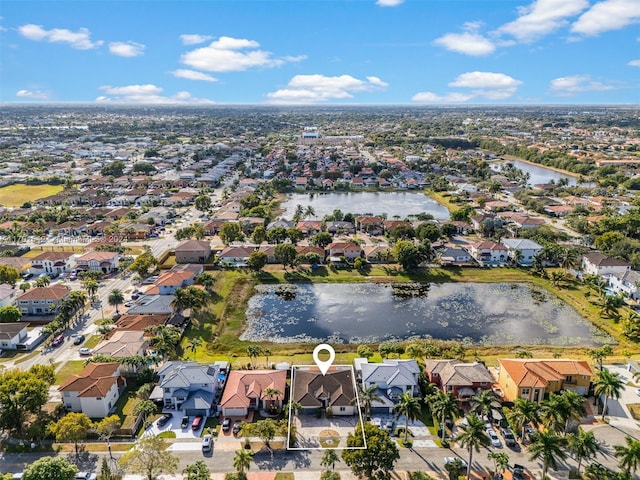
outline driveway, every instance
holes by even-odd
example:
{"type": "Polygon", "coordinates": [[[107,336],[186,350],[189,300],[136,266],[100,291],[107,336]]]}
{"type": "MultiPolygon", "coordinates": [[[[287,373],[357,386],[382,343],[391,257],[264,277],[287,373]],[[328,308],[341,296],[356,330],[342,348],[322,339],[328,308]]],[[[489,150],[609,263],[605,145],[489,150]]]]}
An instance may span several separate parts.
{"type": "Polygon", "coordinates": [[[168,411],[162,413],[171,413],[174,417],[163,426],[159,428],[155,420],[145,432],[145,435],[156,435],[162,432],[173,431],[176,435],[176,439],[200,440],[200,435],[205,422],[206,421],[201,422],[201,426],[197,431],[192,430],[191,426],[194,416],[189,416],[189,423],[186,429],[182,429],[181,423],[184,413],[180,411],[168,411]]]}
{"type": "Polygon", "coordinates": [[[633,379],[633,374],[627,370],[624,366],[616,365],[604,365],[611,372],[619,375],[625,385],[618,400],[609,398],[607,402],[608,410],[608,416],[613,417],[619,417],[629,419],[633,419],[627,406],[629,404],[640,403],[640,396],[634,392],[636,389],[640,387],[633,379]]]}

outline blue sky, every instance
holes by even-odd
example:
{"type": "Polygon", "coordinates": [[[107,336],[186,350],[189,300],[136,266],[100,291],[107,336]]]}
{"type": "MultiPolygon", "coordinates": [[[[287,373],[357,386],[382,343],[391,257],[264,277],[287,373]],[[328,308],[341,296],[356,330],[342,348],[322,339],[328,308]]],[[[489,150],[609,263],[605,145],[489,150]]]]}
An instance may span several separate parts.
{"type": "Polygon", "coordinates": [[[180,104],[413,104],[640,104],[640,0],[467,0],[261,0],[52,1],[2,0],[0,15],[0,102],[50,102],[180,104]]]}

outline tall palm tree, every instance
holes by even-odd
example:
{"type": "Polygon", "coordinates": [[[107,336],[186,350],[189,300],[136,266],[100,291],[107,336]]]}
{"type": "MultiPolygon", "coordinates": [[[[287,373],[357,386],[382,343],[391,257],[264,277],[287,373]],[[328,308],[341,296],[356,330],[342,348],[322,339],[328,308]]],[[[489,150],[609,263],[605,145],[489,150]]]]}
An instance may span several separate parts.
{"type": "Polygon", "coordinates": [[[607,402],[609,398],[618,399],[620,396],[625,382],[620,378],[618,374],[611,373],[608,369],[604,368],[596,374],[594,384],[594,393],[596,398],[604,396],[604,399],[602,415],[602,421],[604,421],[607,409],[607,402]]]}
{"type": "Polygon", "coordinates": [[[492,391],[488,390],[479,390],[475,396],[471,398],[471,410],[480,416],[486,416],[491,422],[493,419],[492,409],[495,407],[499,408],[499,402],[496,406],[496,400],[492,391]]]}
{"type": "Polygon", "coordinates": [[[339,457],[334,449],[327,449],[323,455],[321,462],[321,466],[327,468],[327,470],[330,466],[333,471],[335,467],[335,463],[339,461],[339,457]]]}
{"type": "Polygon", "coordinates": [[[509,467],[509,457],[507,453],[503,452],[490,452],[487,457],[490,460],[494,460],[495,474],[500,474],[506,471],[509,467]]]}
{"type": "Polygon", "coordinates": [[[562,403],[565,414],[566,415],[564,429],[565,434],[568,432],[569,424],[572,420],[578,421],[587,414],[586,409],[584,405],[585,399],[583,396],[572,390],[564,390],[561,394],[562,403]]]}
{"type": "Polygon", "coordinates": [[[304,213],[304,217],[306,218],[315,217],[315,212],[314,208],[310,205],[308,205],[305,210],[304,213]]]}
{"type": "Polygon", "coordinates": [[[89,278],[84,283],[84,287],[88,294],[90,298],[93,298],[97,292],[99,288],[99,285],[97,281],[89,278]]]}
{"type": "Polygon", "coordinates": [[[199,337],[193,337],[195,338],[191,338],[188,342],[188,347],[191,351],[191,353],[195,354],[196,350],[202,345],[202,339],[199,337]]]}
{"type": "Polygon", "coordinates": [[[542,478],[545,479],[549,468],[557,469],[557,460],[563,460],[567,457],[564,448],[566,445],[566,439],[553,430],[545,430],[536,433],[533,437],[533,443],[529,446],[530,460],[541,460],[543,464],[543,469],[542,478]]]}
{"type": "Polygon", "coordinates": [[[595,457],[597,453],[601,450],[601,445],[600,445],[592,432],[584,432],[582,428],[578,428],[577,432],[568,436],[567,438],[569,451],[574,455],[578,463],[578,473],[580,473],[581,463],[583,459],[589,460],[595,457]]]}
{"type": "Polygon", "coordinates": [[[408,439],[408,426],[409,420],[416,420],[420,415],[421,411],[421,407],[418,399],[412,396],[411,392],[404,392],[400,397],[394,408],[397,418],[402,415],[405,417],[405,444],[408,439]]]}
{"type": "Polygon", "coordinates": [[[565,408],[565,405],[563,404],[561,395],[550,392],[548,399],[542,402],[540,406],[540,418],[542,423],[546,428],[551,429],[557,432],[560,427],[564,427],[566,418],[568,417],[568,413],[565,408]]]}
{"type": "Polygon", "coordinates": [[[233,465],[236,469],[238,473],[244,473],[245,470],[249,470],[253,459],[253,452],[249,450],[245,449],[241,449],[236,451],[233,461],[233,465]]]}
{"type": "Polygon", "coordinates": [[[640,441],[628,436],[625,438],[626,446],[616,445],[614,447],[614,455],[620,459],[619,464],[620,468],[624,468],[627,473],[635,473],[640,466],[640,441]]]}
{"type": "Polygon", "coordinates": [[[353,400],[353,403],[357,403],[359,401],[360,405],[363,407],[364,419],[366,421],[370,418],[372,407],[373,401],[382,401],[381,397],[377,394],[378,390],[378,385],[373,385],[365,389],[358,382],[358,397],[353,400]]]}
{"type": "Polygon", "coordinates": [[[445,425],[448,418],[458,418],[462,413],[457,400],[451,395],[439,389],[438,391],[430,400],[431,410],[434,416],[435,416],[441,420],[442,428],[442,436],[441,440],[444,441],[445,435],[445,425]]]}
{"type": "Polygon", "coordinates": [[[116,310],[116,314],[118,314],[119,313],[118,306],[123,303],[124,303],[124,296],[121,290],[117,289],[113,289],[109,294],[108,298],[108,302],[110,306],[115,306],[116,310]]]}
{"type": "Polygon", "coordinates": [[[532,423],[537,426],[540,422],[539,413],[539,404],[522,398],[515,399],[514,405],[507,413],[509,420],[513,423],[515,427],[521,431],[521,438],[524,439],[525,432],[525,428],[528,424],[532,423]]]}
{"type": "Polygon", "coordinates": [[[466,417],[466,424],[461,424],[460,428],[462,431],[455,439],[460,445],[468,450],[467,480],[470,480],[471,476],[471,472],[473,451],[479,451],[480,447],[490,445],[490,439],[486,433],[484,421],[478,417],[476,413],[473,413],[466,417]]]}
{"type": "Polygon", "coordinates": [[[181,336],[181,332],[179,328],[171,325],[161,325],[159,326],[155,326],[148,329],[154,335],[150,342],[156,352],[163,357],[167,356],[171,358],[175,356],[176,352],[176,346],[180,340],[181,336]]]}
{"type": "Polygon", "coordinates": [[[267,387],[264,391],[264,395],[266,395],[269,399],[270,403],[269,407],[270,411],[275,409],[275,402],[274,397],[276,397],[282,394],[283,392],[277,388],[267,387]]]}

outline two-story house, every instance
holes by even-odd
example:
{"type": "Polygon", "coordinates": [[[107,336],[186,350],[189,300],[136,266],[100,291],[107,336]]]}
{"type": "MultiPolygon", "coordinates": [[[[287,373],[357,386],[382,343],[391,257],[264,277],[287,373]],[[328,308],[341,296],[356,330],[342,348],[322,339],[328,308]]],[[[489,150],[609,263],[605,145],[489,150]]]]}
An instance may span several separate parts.
{"type": "Polygon", "coordinates": [[[458,360],[439,360],[425,359],[425,369],[430,381],[446,392],[463,401],[469,400],[478,393],[479,390],[487,390],[492,389],[494,380],[493,377],[484,364],[479,362],[465,363],[458,360]]]}
{"type": "MultiPolygon", "coordinates": [[[[30,323],[20,322],[15,322],[13,323],[0,323],[0,350],[5,350],[12,349],[10,350],[18,349],[18,345],[23,344],[28,338],[27,328],[30,323]]],[[[23,345],[22,349],[24,349],[23,345]]]]}
{"type": "Polygon", "coordinates": [[[168,361],[158,371],[159,386],[162,391],[162,400],[164,408],[168,409],[183,410],[186,415],[196,415],[211,416],[217,409],[217,401],[219,397],[225,380],[220,374],[220,367],[216,365],[201,365],[195,362],[188,362],[168,361]]]}
{"type": "Polygon", "coordinates": [[[182,264],[185,263],[191,263],[202,264],[206,262],[211,255],[211,246],[209,242],[202,240],[184,240],[175,247],[175,257],[176,263],[182,264]]]}
{"type": "Polygon", "coordinates": [[[220,401],[220,406],[223,416],[228,417],[237,416],[244,417],[252,410],[274,408],[278,409],[282,408],[286,386],[287,372],[283,370],[251,370],[247,371],[239,370],[232,370],[228,376],[224,392],[220,401]]]}
{"type": "Polygon", "coordinates": [[[532,264],[535,256],[542,251],[543,247],[535,241],[528,239],[513,238],[509,239],[503,239],[502,244],[508,248],[508,257],[520,265],[528,266],[532,264]]]}
{"type": "Polygon", "coordinates": [[[59,303],[70,294],[71,290],[63,285],[56,284],[44,287],[36,287],[29,290],[16,298],[15,305],[19,308],[23,315],[53,315],[59,303]]]}
{"type": "Polygon", "coordinates": [[[97,271],[105,274],[109,274],[117,271],[119,264],[120,254],[116,252],[102,251],[90,251],[78,257],[76,267],[77,271],[97,271]]]}
{"type": "Polygon", "coordinates": [[[545,394],[551,392],[557,393],[563,390],[572,390],[583,395],[587,394],[593,373],[587,361],[581,360],[559,359],[499,359],[499,370],[498,383],[504,394],[504,400],[514,401],[518,398],[523,398],[531,401],[540,402],[544,399],[545,394]]]}
{"type": "Polygon", "coordinates": [[[331,262],[339,262],[343,256],[348,260],[353,260],[361,256],[362,250],[361,246],[353,242],[331,242],[326,248],[327,255],[329,256],[331,262]]]}
{"type": "Polygon", "coordinates": [[[482,264],[501,264],[507,262],[508,258],[508,248],[500,243],[489,241],[480,241],[470,245],[470,253],[474,258],[477,261],[482,264]]]}
{"type": "Polygon", "coordinates": [[[626,295],[630,298],[636,300],[640,300],[640,272],[633,270],[627,270],[624,274],[614,273],[608,276],[608,283],[611,290],[617,293],[621,293],[626,295]]]}
{"type": "Polygon", "coordinates": [[[42,252],[31,259],[30,273],[37,275],[45,274],[50,276],[53,274],[60,274],[72,271],[76,263],[74,254],[71,252],[42,252]]]}
{"type": "Polygon", "coordinates": [[[372,403],[372,413],[393,413],[393,407],[401,395],[408,392],[414,397],[419,396],[418,377],[420,370],[416,360],[385,359],[382,363],[370,363],[365,359],[356,359],[356,372],[360,374],[360,381],[364,391],[374,386],[378,388],[377,396],[381,399],[372,403]]]}
{"type": "Polygon", "coordinates": [[[176,290],[193,284],[197,275],[195,272],[187,270],[180,271],[168,271],[161,274],[158,279],[154,282],[156,287],[158,288],[158,294],[163,295],[171,295],[175,294],[176,290]]]}
{"type": "Polygon", "coordinates": [[[598,252],[594,252],[583,256],[582,261],[582,270],[584,275],[596,275],[605,278],[613,274],[617,274],[622,275],[632,268],[630,264],[624,261],[613,258],[598,252]]]}
{"type": "Polygon", "coordinates": [[[107,416],[115,410],[116,403],[126,385],[126,380],[120,374],[120,364],[112,362],[107,363],[89,363],[80,374],[71,374],[57,389],[61,392],[65,408],[69,411],[76,412],[81,412],[92,418],[102,418],[107,416]]]}

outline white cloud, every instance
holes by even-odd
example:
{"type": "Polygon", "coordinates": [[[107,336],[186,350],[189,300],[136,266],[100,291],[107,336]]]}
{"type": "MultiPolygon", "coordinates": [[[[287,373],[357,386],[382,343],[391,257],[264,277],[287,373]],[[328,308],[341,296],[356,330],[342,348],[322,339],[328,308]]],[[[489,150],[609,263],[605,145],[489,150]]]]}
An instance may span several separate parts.
{"type": "Polygon", "coordinates": [[[494,52],[496,47],[492,41],[478,33],[472,32],[465,32],[463,33],[449,33],[442,36],[435,40],[434,43],[443,47],[448,50],[472,56],[482,56],[490,54],[494,52]]]}
{"type": "Polygon", "coordinates": [[[111,42],[109,45],[109,50],[111,54],[123,57],[133,57],[140,56],[144,54],[145,45],[134,42],[111,42]]]}
{"type": "Polygon", "coordinates": [[[318,103],[336,99],[351,99],[355,93],[377,91],[385,88],[389,85],[377,77],[372,76],[366,77],[366,80],[361,80],[348,75],[330,77],[316,74],[314,75],[298,75],[293,77],[285,88],[266,94],[271,103],[300,104],[318,103]]]}
{"type": "Polygon", "coordinates": [[[550,86],[551,92],[559,96],[571,96],[581,92],[594,91],[605,91],[617,88],[612,85],[608,85],[591,79],[590,75],[575,75],[573,76],[561,77],[551,81],[550,86]]]}
{"type": "Polygon", "coordinates": [[[189,34],[184,34],[179,36],[184,46],[185,45],[194,45],[198,44],[203,43],[211,39],[212,37],[207,35],[189,34]]]}
{"type": "Polygon", "coordinates": [[[376,5],[384,7],[392,7],[397,6],[405,2],[403,1],[405,0],[376,0],[376,5]]]}
{"type": "Polygon", "coordinates": [[[518,7],[519,18],[500,27],[496,32],[513,36],[519,41],[524,42],[531,42],[548,34],[568,24],[567,18],[575,16],[590,6],[588,0],[536,0],[527,7],[518,7]]]}
{"type": "Polygon", "coordinates": [[[26,38],[36,41],[47,41],[51,43],[68,43],[73,49],[86,50],[96,48],[102,45],[104,41],[98,41],[92,42],[90,38],[90,33],[88,29],[84,28],[80,28],[78,32],[73,32],[66,29],[59,29],[55,28],[50,30],[43,29],[41,25],[27,24],[18,27],[18,32],[26,38]]]}
{"type": "Polygon", "coordinates": [[[99,96],[94,100],[98,103],[116,103],[139,104],[211,104],[216,103],[210,100],[193,97],[189,92],[181,91],[172,96],[167,96],[161,95],[163,88],[150,84],[144,85],[133,85],[117,87],[109,86],[102,86],[99,88],[107,94],[99,96]]]}
{"type": "Polygon", "coordinates": [[[629,61],[627,65],[634,67],[640,67],[640,59],[635,59],[637,60],[633,60],[629,61]]]}
{"type": "Polygon", "coordinates": [[[273,58],[271,52],[258,49],[260,44],[254,40],[232,38],[223,36],[209,45],[193,50],[182,55],[181,62],[195,69],[214,72],[220,72],[243,71],[255,67],[269,68],[279,66],[288,62],[295,62],[303,60],[307,56],[273,58]]]}
{"type": "Polygon", "coordinates": [[[37,90],[33,91],[22,89],[17,92],[16,91],[16,96],[20,98],[25,98],[43,100],[50,98],[46,92],[40,91],[37,90]]]}
{"type": "Polygon", "coordinates": [[[198,80],[202,81],[215,82],[219,80],[212,76],[205,73],[187,69],[178,69],[172,72],[171,72],[174,76],[178,78],[182,78],[192,80],[198,80]]]}
{"type": "Polygon", "coordinates": [[[474,99],[503,100],[509,98],[515,94],[518,86],[524,83],[503,73],[483,72],[475,71],[461,74],[454,80],[447,85],[450,87],[471,89],[471,92],[451,92],[444,95],[439,95],[432,92],[419,92],[412,97],[412,101],[427,103],[444,103],[465,102],[474,99]]]}
{"type": "Polygon", "coordinates": [[[596,35],[611,30],[617,30],[631,24],[640,22],[640,2],[637,0],[604,0],[596,4],[578,18],[571,28],[571,32],[587,35],[596,35]]]}

